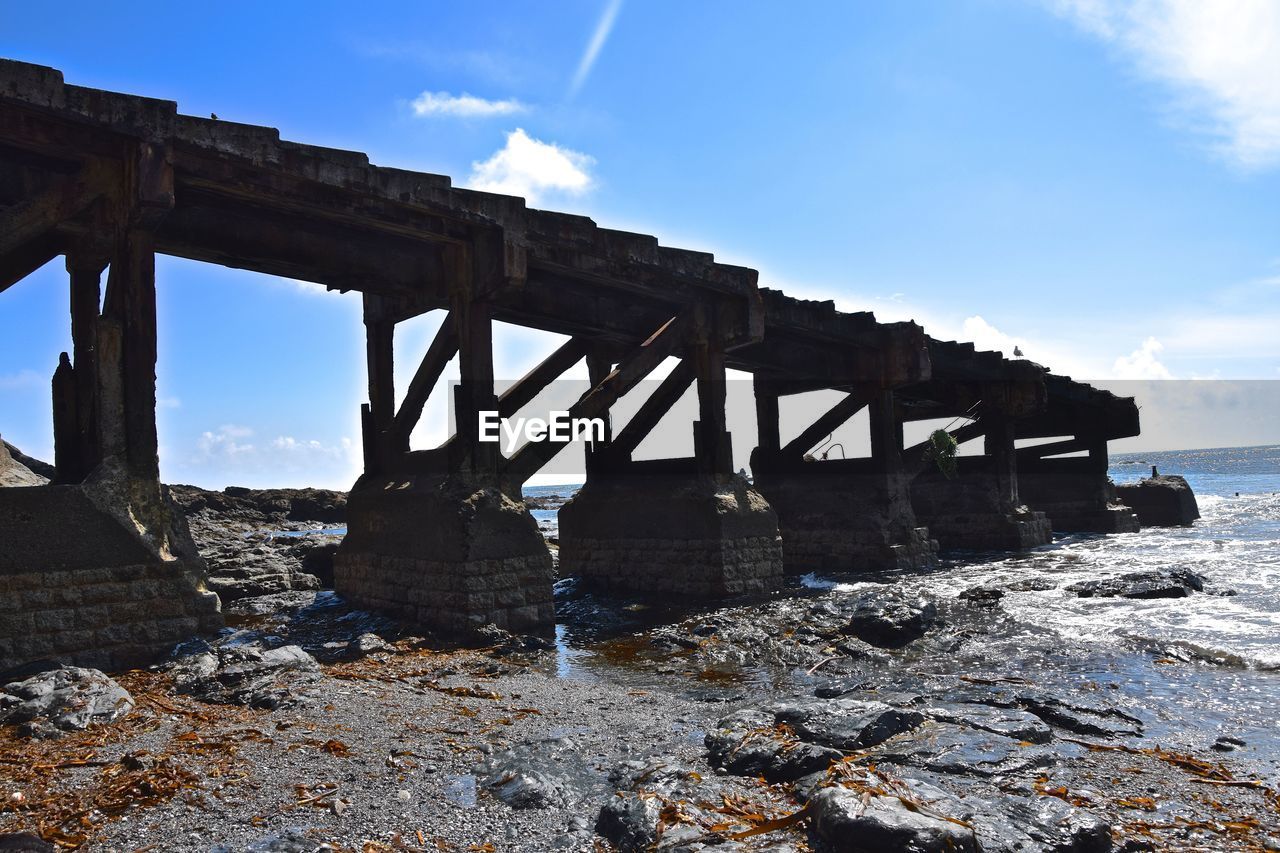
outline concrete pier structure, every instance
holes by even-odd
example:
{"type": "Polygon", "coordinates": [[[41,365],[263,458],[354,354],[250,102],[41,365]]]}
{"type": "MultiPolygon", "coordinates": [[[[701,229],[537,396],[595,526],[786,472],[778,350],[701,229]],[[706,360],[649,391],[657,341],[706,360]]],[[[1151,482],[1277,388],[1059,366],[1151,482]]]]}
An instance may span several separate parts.
{"type": "Polygon", "coordinates": [[[50,657],[113,667],[138,662],[221,622],[193,545],[160,482],[155,415],[157,253],[360,292],[367,340],[368,400],[361,408],[364,470],[349,499],[349,533],[335,558],[336,590],[352,601],[440,631],[462,631],[490,622],[519,631],[549,630],[553,624],[552,560],[522,500],[523,488],[568,442],[533,440],[506,456],[479,434],[482,413],[513,417],[584,359],[590,380],[568,415],[608,420],[614,405],[670,358],[679,362],[630,420],[589,447],[587,485],[561,512],[561,571],[606,589],[711,597],[770,588],[788,571],[908,568],[930,562],[935,538],[945,547],[1027,547],[1048,537],[1044,515],[1022,509],[1023,492],[1065,516],[1113,513],[1103,497],[1106,440],[1136,432],[1136,407],[1130,425],[1099,424],[1088,386],[1053,383],[1038,366],[927,338],[915,323],[888,323],[759,287],[757,271],[716,262],[710,254],[661,246],[654,237],[602,228],[586,217],[529,209],[523,199],[455,188],[448,177],[375,166],[365,155],[282,140],[276,129],[181,114],[171,102],[67,85],[55,69],[0,59],[0,293],[57,257],[66,264],[73,345],[51,368],[56,475],[50,486],[0,488],[0,670],[50,657]],[[986,455],[962,461],[957,480],[940,479],[902,439],[903,422],[941,417],[968,419],[956,435],[986,436],[986,455]],[[725,410],[727,369],[756,377],[759,430],[754,486],[736,473],[725,410]],[[496,393],[492,341],[495,322],[562,335],[562,343],[508,390],[496,393]],[[639,461],[634,451],[691,384],[698,388],[693,457],[639,461]],[[455,358],[462,378],[453,390],[456,433],[437,448],[412,449],[409,438],[431,393],[455,358]],[[1018,483],[1063,462],[1015,449],[1014,439],[1066,434],[1089,445],[1080,480],[1018,483]],[[393,347],[397,324],[432,312],[443,319],[403,395],[394,387],[393,347]],[[806,454],[863,406],[871,410],[872,454],[867,460],[814,460],[806,454]],[[779,400],[824,388],[845,397],[784,446],[777,435],[779,400]]]}

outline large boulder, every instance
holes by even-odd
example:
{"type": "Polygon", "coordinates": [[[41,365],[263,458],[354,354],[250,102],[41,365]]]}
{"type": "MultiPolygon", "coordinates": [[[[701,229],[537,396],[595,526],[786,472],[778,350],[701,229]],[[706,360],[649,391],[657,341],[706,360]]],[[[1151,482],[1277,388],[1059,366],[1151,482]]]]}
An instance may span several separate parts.
{"type": "Polygon", "coordinates": [[[128,714],[134,708],[134,700],[128,692],[101,671],[77,667],[64,667],[35,675],[25,680],[5,685],[0,693],[0,723],[25,724],[29,733],[41,736],[53,736],[66,731],[84,730],[92,724],[110,723],[128,714]]]}
{"type": "Polygon", "coordinates": [[[1137,513],[1140,523],[1144,526],[1184,526],[1192,524],[1200,515],[1194,493],[1184,478],[1176,475],[1157,475],[1134,484],[1120,485],[1116,487],[1119,499],[1137,513]]]}
{"type": "Polygon", "coordinates": [[[925,600],[912,600],[892,595],[867,595],[858,602],[845,631],[869,644],[883,648],[900,648],[923,636],[936,620],[937,614],[935,605],[925,600]]]}
{"type": "MultiPolygon", "coordinates": [[[[705,779],[699,774],[681,766],[676,758],[658,757],[642,761],[632,760],[623,762],[610,771],[607,782],[617,791],[607,799],[598,816],[595,826],[597,832],[623,853],[653,853],[663,851],[691,851],[704,849],[705,831],[698,821],[705,825],[724,821],[723,813],[704,811],[704,807],[723,798],[724,792],[714,779],[705,779]],[[680,803],[684,814],[693,819],[689,822],[680,821],[670,824],[663,821],[663,809],[671,803],[680,803]]],[[[716,849],[737,849],[735,844],[716,849]]],[[[590,843],[582,837],[583,849],[590,843]]]]}
{"type": "Polygon", "coordinates": [[[27,832],[16,832],[12,833],[0,833],[0,852],[5,853],[57,853],[58,848],[54,844],[45,841],[33,833],[27,832]]]}

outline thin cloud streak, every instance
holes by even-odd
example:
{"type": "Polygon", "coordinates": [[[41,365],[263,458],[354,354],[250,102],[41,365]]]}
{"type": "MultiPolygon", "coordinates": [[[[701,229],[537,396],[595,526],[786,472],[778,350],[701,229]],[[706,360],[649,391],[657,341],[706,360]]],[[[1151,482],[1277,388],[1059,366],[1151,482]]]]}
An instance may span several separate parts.
{"type": "Polygon", "coordinates": [[[609,36],[622,6],[622,0],[608,0],[608,3],[594,31],[572,80],[569,92],[569,98],[575,97],[585,83],[597,59],[609,36]]]}
{"type": "Polygon", "coordinates": [[[1272,0],[1143,0],[1131,3],[1120,0],[1044,0],[1055,13],[1074,22],[1082,30],[1119,49],[1144,76],[1165,83],[1172,91],[1175,116],[1213,140],[1212,148],[1230,164],[1247,171],[1280,166],[1280,34],[1280,6],[1272,0]]]}
{"type": "Polygon", "coordinates": [[[485,118],[511,115],[527,111],[527,106],[515,99],[489,100],[464,93],[456,96],[446,92],[433,92],[427,91],[420,94],[410,105],[414,113],[417,117],[436,117],[441,116],[467,118],[485,118]]]}

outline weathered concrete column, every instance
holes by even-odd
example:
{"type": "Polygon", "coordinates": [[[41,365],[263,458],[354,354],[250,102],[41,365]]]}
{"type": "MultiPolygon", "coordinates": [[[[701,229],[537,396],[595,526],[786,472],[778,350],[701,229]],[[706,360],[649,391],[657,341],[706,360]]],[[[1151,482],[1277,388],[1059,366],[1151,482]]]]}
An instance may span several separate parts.
{"type": "MultiPolygon", "coordinates": [[[[870,409],[872,456],[866,459],[812,460],[783,453],[779,446],[777,396],[766,382],[756,381],[757,417],[761,442],[751,461],[755,483],[778,514],[786,574],[877,571],[925,567],[935,562],[937,546],[926,529],[918,524],[910,500],[910,478],[904,468],[901,450],[901,421],[896,415],[892,391],[878,389],[866,395],[870,409]]],[[[846,419],[856,411],[847,406],[846,419]]]]}
{"type": "Polygon", "coordinates": [[[1052,538],[1051,525],[1045,514],[1028,508],[1019,501],[1019,480],[1012,424],[999,411],[983,414],[979,423],[984,435],[984,456],[957,458],[957,475],[950,479],[929,461],[911,484],[911,499],[917,516],[935,538],[942,550],[1019,550],[1048,543],[1052,538]]]}
{"type": "Polygon", "coordinates": [[[1137,532],[1141,527],[1137,513],[1120,500],[1115,486],[1108,475],[1108,454],[1106,438],[1094,437],[1080,441],[1070,441],[1071,448],[1088,451],[1088,457],[1045,458],[1045,454],[1064,449],[1060,444],[1032,446],[1018,451],[1018,467],[1021,498],[1030,506],[1045,513],[1050,519],[1054,529],[1063,532],[1089,532],[1110,533],[1137,532]]]}
{"type": "Polygon", "coordinates": [[[701,315],[694,329],[695,340],[684,348],[684,361],[665,379],[589,470],[586,484],[559,510],[561,576],[578,576],[591,587],[617,593],[715,598],[775,588],[782,579],[782,551],[776,513],[747,479],[732,473],[731,439],[725,428],[725,370],[723,345],[712,321],[703,324],[701,315]],[[699,419],[694,425],[695,456],[691,458],[633,461],[630,453],[696,379],[699,399],[699,419]]]}
{"type": "Polygon", "coordinates": [[[101,265],[85,267],[71,260],[73,333],[76,361],[62,353],[55,381],[57,480],[50,486],[0,489],[0,662],[0,672],[35,661],[54,659],[111,670],[148,663],[180,641],[222,627],[217,596],[205,588],[205,571],[183,519],[159,483],[155,418],[156,313],[153,249],[147,231],[127,228],[117,236],[104,312],[99,317],[96,296],[101,265]]]}
{"type": "Polygon", "coordinates": [[[479,440],[479,413],[502,410],[494,391],[490,307],[461,287],[455,291],[450,313],[409,389],[401,412],[394,412],[391,349],[395,318],[384,313],[368,326],[371,403],[366,407],[366,443],[375,442],[375,450],[366,449],[366,471],[352,490],[348,504],[348,532],[335,558],[335,587],[347,600],[441,632],[463,633],[489,623],[514,631],[546,632],[554,623],[552,558],[535,521],[522,502],[520,486],[503,480],[499,445],[479,440]],[[434,451],[409,452],[406,442],[431,389],[455,350],[459,356],[461,380],[454,388],[456,436],[434,451]]]}
{"type": "Polygon", "coordinates": [[[348,499],[348,531],[335,558],[335,588],[355,605],[381,611],[434,630],[461,633],[491,623],[513,631],[546,631],[554,622],[552,561],[546,543],[519,495],[504,491],[496,480],[465,471],[363,476],[348,499]]]}

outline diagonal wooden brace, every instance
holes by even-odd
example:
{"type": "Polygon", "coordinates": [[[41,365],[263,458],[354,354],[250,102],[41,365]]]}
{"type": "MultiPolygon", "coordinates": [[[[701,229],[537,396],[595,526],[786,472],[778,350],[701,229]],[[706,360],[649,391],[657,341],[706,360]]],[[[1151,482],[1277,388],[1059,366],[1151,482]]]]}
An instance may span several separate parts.
{"type": "Polygon", "coordinates": [[[863,392],[855,391],[848,394],[785,446],[782,451],[784,456],[800,457],[826,436],[848,420],[872,400],[872,392],[863,392]]]}
{"type": "MultiPolygon", "coordinates": [[[[593,418],[603,416],[614,403],[650,374],[665,358],[676,353],[685,345],[693,319],[686,313],[672,318],[627,356],[602,380],[588,391],[569,410],[569,418],[593,418]]],[[[559,452],[569,442],[548,440],[526,443],[503,467],[504,476],[515,482],[523,483],[559,452]]]]}

